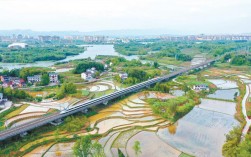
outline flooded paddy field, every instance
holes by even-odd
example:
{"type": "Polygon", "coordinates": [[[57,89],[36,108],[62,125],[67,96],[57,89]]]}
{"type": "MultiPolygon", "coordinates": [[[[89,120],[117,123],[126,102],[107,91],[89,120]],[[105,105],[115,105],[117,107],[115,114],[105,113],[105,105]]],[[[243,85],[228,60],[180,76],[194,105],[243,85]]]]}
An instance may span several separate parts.
{"type": "Polygon", "coordinates": [[[222,90],[217,90],[215,93],[211,94],[210,94],[206,97],[211,98],[213,98],[227,100],[231,100],[233,101],[235,97],[235,94],[237,97],[239,94],[239,89],[226,89],[222,90]],[[237,92],[237,95],[236,94],[237,92]]]}
{"type": "Polygon", "coordinates": [[[233,81],[220,79],[208,79],[208,81],[216,85],[218,87],[216,88],[223,89],[227,89],[238,88],[237,83],[233,81]]]}
{"type": "Polygon", "coordinates": [[[166,156],[171,157],[180,157],[178,156],[182,153],[180,151],[172,147],[160,139],[155,133],[155,132],[142,131],[137,134],[130,139],[127,144],[126,151],[127,151],[129,156],[135,156],[134,150],[132,148],[135,141],[139,141],[141,142],[141,146],[142,154],[138,155],[141,157],[162,157],[166,156]]]}
{"type": "MultiPolygon", "coordinates": [[[[164,156],[177,157],[184,153],[202,157],[221,156],[221,148],[225,140],[225,135],[235,126],[239,124],[234,118],[233,115],[235,112],[235,104],[231,102],[227,102],[215,100],[202,99],[202,103],[197,107],[196,107],[189,113],[174,124],[152,113],[150,105],[146,103],[144,99],[150,97],[157,97],[161,99],[166,99],[176,97],[172,95],[154,92],[146,93],[142,92],[131,96],[105,108],[96,115],[89,117],[90,127],[95,129],[88,133],[82,132],[78,133],[79,136],[98,133],[102,136],[96,140],[103,146],[105,155],[110,157],[118,157],[118,148],[126,156],[135,156],[135,153],[132,147],[133,147],[135,141],[139,141],[140,143],[142,153],[138,156],[143,157],[151,157],[153,156],[160,157],[164,156]],[[228,110],[224,110],[227,106],[228,110]]],[[[73,156],[71,148],[74,144],[74,142],[65,144],[59,143],[51,147],[43,147],[43,149],[36,149],[30,153],[34,155],[44,153],[44,148],[48,149],[44,156],[57,156],[58,153],[61,156],[73,156]]]]}
{"type": "Polygon", "coordinates": [[[209,94],[207,97],[209,98],[218,99],[234,101],[236,96],[240,95],[238,94],[240,93],[236,82],[234,81],[219,79],[208,79],[208,81],[214,84],[217,88],[217,89],[213,94],[209,94]]]}
{"type": "Polygon", "coordinates": [[[215,100],[202,100],[201,108],[196,107],[189,113],[184,117],[177,122],[173,132],[170,132],[170,129],[166,128],[160,129],[158,130],[157,135],[164,141],[179,150],[195,156],[204,157],[209,157],[222,156],[221,151],[222,146],[224,143],[226,138],[225,135],[235,126],[239,126],[239,121],[235,120],[233,114],[235,107],[232,103],[215,100]],[[227,107],[232,108],[227,111],[223,112],[223,108],[227,107]]]}

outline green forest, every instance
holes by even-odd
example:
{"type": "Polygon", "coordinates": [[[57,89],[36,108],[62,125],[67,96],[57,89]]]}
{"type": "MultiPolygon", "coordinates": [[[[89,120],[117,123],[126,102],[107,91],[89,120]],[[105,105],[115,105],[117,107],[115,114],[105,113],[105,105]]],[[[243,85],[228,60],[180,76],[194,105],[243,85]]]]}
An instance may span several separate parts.
{"type": "Polygon", "coordinates": [[[43,47],[43,46],[32,47],[32,46],[26,49],[12,50],[5,47],[6,48],[0,48],[0,61],[6,63],[30,63],[38,61],[49,61],[53,60],[55,61],[65,59],[67,56],[76,55],[80,53],[84,52],[84,49],[76,46],[54,46],[50,45],[52,46],[47,46],[43,47]]]}

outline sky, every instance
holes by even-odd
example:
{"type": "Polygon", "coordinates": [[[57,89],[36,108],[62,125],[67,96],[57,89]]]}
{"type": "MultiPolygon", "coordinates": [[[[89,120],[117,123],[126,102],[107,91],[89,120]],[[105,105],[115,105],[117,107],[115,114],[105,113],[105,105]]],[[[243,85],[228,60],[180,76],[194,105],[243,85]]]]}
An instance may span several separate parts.
{"type": "Polygon", "coordinates": [[[230,34],[243,33],[251,33],[251,0],[0,0],[0,30],[21,29],[31,29],[37,31],[80,31],[85,32],[107,30],[129,30],[133,29],[152,30],[165,30],[168,35],[173,33],[180,32],[188,34],[198,34],[202,33],[207,34],[222,34],[226,33],[230,34]]]}

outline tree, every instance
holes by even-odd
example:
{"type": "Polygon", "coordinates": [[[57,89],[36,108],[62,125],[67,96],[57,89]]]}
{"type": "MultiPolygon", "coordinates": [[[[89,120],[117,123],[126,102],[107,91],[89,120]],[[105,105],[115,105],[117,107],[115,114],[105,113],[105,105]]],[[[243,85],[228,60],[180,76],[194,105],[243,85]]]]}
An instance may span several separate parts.
{"type": "Polygon", "coordinates": [[[49,84],[50,80],[49,75],[46,73],[44,73],[41,78],[41,85],[44,86],[49,84]]]}
{"type": "Polygon", "coordinates": [[[105,155],[104,150],[101,144],[97,142],[96,142],[92,144],[92,156],[95,157],[105,157],[105,155]]]}
{"type": "Polygon", "coordinates": [[[115,80],[120,83],[122,82],[122,79],[121,78],[118,74],[114,76],[114,80],[115,80]]]}
{"type": "Polygon", "coordinates": [[[76,87],[77,86],[72,83],[63,83],[62,85],[58,90],[56,94],[56,98],[59,99],[65,98],[63,97],[67,94],[73,94],[77,92],[76,87]]]}
{"type": "Polygon", "coordinates": [[[103,148],[101,144],[97,142],[92,143],[90,134],[85,136],[82,136],[79,140],[78,139],[74,145],[73,150],[75,156],[80,157],[90,157],[88,156],[97,157],[105,157],[105,154],[103,148]]]}
{"type": "Polygon", "coordinates": [[[79,74],[86,71],[86,70],[91,68],[94,67],[97,69],[95,70],[102,71],[104,70],[104,65],[100,63],[94,62],[84,61],[86,62],[80,63],[78,64],[76,68],[75,68],[73,72],[76,74],[79,74]]]}
{"type": "Polygon", "coordinates": [[[118,156],[121,157],[125,157],[125,156],[121,150],[119,148],[118,151],[118,156]]]}
{"type": "Polygon", "coordinates": [[[72,94],[76,93],[76,85],[75,85],[72,83],[65,83],[64,86],[66,95],[67,94],[72,94]]]}
{"type": "Polygon", "coordinates": [[[234,129],[230,131],[228,135],[226,135],[226,142],[223,146],[222,151],[223,155],[227,157],[233,157],[238,156],[238,144],[239,144],[241,140],[242,130],[240,127],[235,127],[234,129]]]}
{"type": "Polygon", "coordinates": [[[75,144],[74,143],[73,151],[75,156],[80,157],[89,157],[87,156],[91,154],[91,150],[92,146],[91,137],[90,135],[85,135],[87,136],[82,136],[80,140],[77,140],[75,144]]]}
{"type": "Polygon", "coordinates": [[[133,147],[134,152],[135,150],[135,155],[138,157],[139,155],[139,154],[143,153],[141,151],[140,142],[139,141],[135,141],[133,147]]]}
{"type": "Polygon", "coordinates": [[[158,62],[154,62],[153,64],[154,68],[158,68],[159,66],[158,62]]]}
{"type": "Polygon", "coordinates": [[[185,93],[185,96],[186,94],[190,89],[187,84],[183,84],[182,89],[185,93]]]}

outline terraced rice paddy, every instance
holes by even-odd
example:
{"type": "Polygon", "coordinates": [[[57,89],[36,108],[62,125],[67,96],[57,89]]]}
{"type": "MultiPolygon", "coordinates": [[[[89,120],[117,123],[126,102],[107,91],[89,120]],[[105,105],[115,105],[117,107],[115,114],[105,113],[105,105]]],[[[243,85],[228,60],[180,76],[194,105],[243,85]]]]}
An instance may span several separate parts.
{"type": "MultiPolygon", "coordinates": [[[[97,133],[103,135],[98,141],[103,145],[105,152],[106,156],[118,156],[118,148],[127,156],[128,155],[127,148],[131,151],[128,147],[128,141],[133,137],[143,131],[149,131],[154,134],[155,138],[158,139],[157,135],[154,133],[160,128],[166,127],[171,124],[169,122],[153,114],[151,110],[149,105],[145,103],[143,99],[140,99],[141,94],[137,94],[139,95],[134,95],[128,98],[108,107],[99,112],[100,113],[89,118],[90,123],[92,128],[97,128],[93,132],[85,133],[81,133],[77,135],[93,134],[97,133]]],[[[56,156],[56,153],[60,152],[62,156],[66,156],[72,153],[71,148],[74,143],[68,143],[68,145],[59,145],[56,150],[55,146],[49,148],[45,154],[45,156],[56,156]]],[[[163,98],[170,98],[174,96],[166,94],[162,94],[163,98]]],[[[162,148],[164,148],[169,145],[162,142],[163,144],[162,148]]],[[[34,155],[37,153],[33,151],[32,154],[34,155]]],[[[154,95],[159,93],[150,93],[154,95]]],[[[149,154],[150,157],[154,154],[149,154]]],[[[38,151],[42,151],[39,148],[38,151]]],[[[165,151],[169,151],[168,149],[165,151]]]]}
{"type": "MultiPolygon", "coordinates": [[[[90,134],[99,134],[103,136],[97,140],[104,147],[105,155],[109,157],[118,157],[118,148],[122,151],[125,156],[135,156],[135,153],[132,147],[133,147],[135,141],[139,141],[140,143],[142,153],[138,156],[143,157],[161,157],[163,156],[178,157],[185,153],[197,156],[207,157],[216,156],[221,156],[221,148],[225,140],[225,135],[234,126],[238,125],[238,123],[233,116],[235,105],[234,103],[203,99],[202,103],[199,107],[195,107],[191,112],[174,124],[172,124],[166,120],[153,114],[149,105],[144,100],[144,98],[156,96],[166,99],[174,97],[174,96],[167,94],[161,95],[158,93],[153,92],[149,93],[140,93],[120,101],[113,105],[109,106],[101,111],[97,114],[89,118],[91,128],[95,129],[90,132],[82,132],[75,133],[80,136],[90,134]],[[224,110],[227,106],[230,110],[224,110]],[[217,104],[215,106],[209,104],[217,104]]],[[[57,156],[58,153],[62,156],[72,156],[72,151],[71,149],[75,142],[65,144],[60,143],[51,147],[47,147],[46,154],[44,149],[45,156],[57,156]]],[[[35,157],[37,152],[41,154],[41,149],[38,149],[31,152],[35,157]]],[[[68,135],[66,136],[70,137],[73,135],[68,135]]]]}

